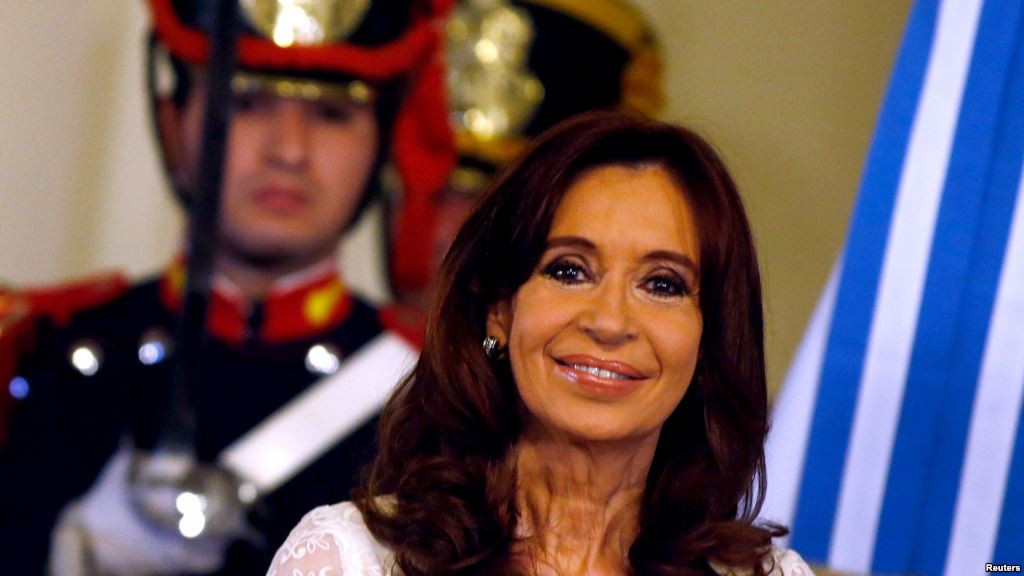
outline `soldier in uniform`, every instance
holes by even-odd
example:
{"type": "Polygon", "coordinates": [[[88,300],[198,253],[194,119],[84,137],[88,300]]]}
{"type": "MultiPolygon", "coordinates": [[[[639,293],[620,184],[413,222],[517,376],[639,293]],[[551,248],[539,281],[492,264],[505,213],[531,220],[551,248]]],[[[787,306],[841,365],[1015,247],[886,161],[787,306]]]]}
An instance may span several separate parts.
{"type": "MultiPolygon", "coordinates": [[[[19,360],[10,388],[15,400],[0,461],[0,564],[4,573],[30,575],[50,570],[59,574],[109,574],[262,573],[275,549],[304,512],[319,503],[345,499],[372,453],[374,402],[382,402],[397,374],[375,391],[366,364],[396,368],[396,355],[411,350],[390,335],[388,317],[348,290],[337,266],[337,243],[371,199],[382,164],[392,161],[405,198],[412,204],[442,185],[455,159],[443,109],[440,22],[449,7],[447,0],[241,0],[238,69],[232,79],[233,105],[206,327],[208,343],[187,405],[177,401],[172,377],[188,250],[156,278],[128,288],[85,286],[86,296],[57,310],[23,311],[40,295],[4,296],[0,332],[0,360],[7,361],[34,341],[33,351],[19,360]],[[146,483],[144,463],[160,462],[167,477],[204,488],[226,478],[219,491],[172,491],[172,521],[152,515],[165,495],[146,483]],[[190,460],[141,457],[160,454],[168,423],[191,422],[190,460]],[[240,521],[218,524],[222,510],[242,511],[240,521]]],[[[176,196],[187,206],[196,192],[213,0],[148,0],[153,27],[150,54],[153,113],[167,171],[176,196]]]]}
{"type": "MultiPolygon", "coordinates": [[[[491,176],[522,149],[530,139],[570,116],[596,108],[623,108],[654,116],[662,109],[664,103],[660,48],[654,31],[641,12],[627,0],[460,0],[447,24],[447,79],[451,124],[456,136],[458,163],[445,189],[423,208],[423,215],[410,223],[391,218],[389,276],[399,310],[407,317],[421,316],[429,308],[431,281],[452,238],[491,176]]],[[[388,195],[393,214],[403,203],[388,195]]]]}

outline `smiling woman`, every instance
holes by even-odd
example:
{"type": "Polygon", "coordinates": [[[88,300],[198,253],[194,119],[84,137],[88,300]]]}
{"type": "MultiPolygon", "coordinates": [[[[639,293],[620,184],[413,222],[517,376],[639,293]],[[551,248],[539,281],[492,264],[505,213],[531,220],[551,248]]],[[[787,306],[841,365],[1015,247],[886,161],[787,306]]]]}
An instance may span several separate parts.
{"type": "Polygon", "coordinates": [[[442,266],[440,292],[420,361],[381,415],[381,447],[367,488],[353,502],[317,509],[299,526],[280,552],[270,573],[309,572],[330,565],[345,574],[397,565],[405,575],[424,574],[810,574],[799,555],[772,547],[772,538],[786,533],[782,527],[754,525],[762,494],[767,413],[760,279],[749,226],[735,185],[712,147],[688,130],[621,113],[597,112],[572,119],[543,136],[497,179],[458,234],[442,266]]]}
{"type": "Polygon", "coordinates": [[[696,364],[703,322],[697,300],[699,245],[693,217],[679,185],[666,169],[652,163],[598,166],[583,172],[567,191],[554,216],[538,269],[513,297],[496,305],[487,329],[500,343],[506,341],[516,386],[530,416],[526,431],[585,441],[626,441],[643,446],[653,455],[660,427],[679,403],[690,384],[696,364]]]}

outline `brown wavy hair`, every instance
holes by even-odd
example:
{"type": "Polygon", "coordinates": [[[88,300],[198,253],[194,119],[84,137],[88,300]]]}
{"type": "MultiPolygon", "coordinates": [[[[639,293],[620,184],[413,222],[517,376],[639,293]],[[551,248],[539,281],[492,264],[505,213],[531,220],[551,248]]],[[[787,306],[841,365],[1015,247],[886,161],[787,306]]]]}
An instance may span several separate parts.
{"type": "Polygon", "coordinates": [[[429,320],[423,354],[411,375],[403,381],[380,415],[380,448],[366,488],[353,495],[374,537],[394,550],[397,563],[407,575],[464,574],[522,574],[526,569],[514,558],[518,513],[515,501],[516,479],[512,450],[522,430],[521,405],[508,361],[489,361],[481,348],[489,308],[510,297],[534,274],[545,247],[553,216],[569,186],[586,170],[604,165],[659,166],[673,174],[694,212],[700,235],[700,305],[704,323],[695,377],[686,395],[664,424],[646,482],[636,538],[628,552],[630,567],[636,575],[691,575],[712,573],[711,561],[761,574],[773,537],[786,533],[779,525],[754,525],[764,491],[764,448],[768,412],[764,355],[761,283],[751,231],[737,188],[716,151],[691,130],[621,112],[599,111],[569,119],[538,138],[519,159],[497,176],[457,235],[444,260],[439,279],[439,298],[429,320]]]}

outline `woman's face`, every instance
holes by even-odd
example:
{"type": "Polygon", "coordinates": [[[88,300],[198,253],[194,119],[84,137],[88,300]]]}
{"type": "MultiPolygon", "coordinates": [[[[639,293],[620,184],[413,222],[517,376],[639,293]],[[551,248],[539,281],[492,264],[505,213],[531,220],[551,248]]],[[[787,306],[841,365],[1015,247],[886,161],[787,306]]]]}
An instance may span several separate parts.
{"type": "Polygon", "coordinates": [[[685,394],[695,370],[702,329],[702,317],[695,289],[699,286],[699,239],[691,209],[680,188],[668,171],[658,166],[632,167],[609,165],[585,171],[569,189],[556,212],[539,267],[509,302],[497,306],[489,317],[488,332],[506,342],[516,385],[530,415],[527,424],[578,441],[642,440],[656,434],[685,394]]]}

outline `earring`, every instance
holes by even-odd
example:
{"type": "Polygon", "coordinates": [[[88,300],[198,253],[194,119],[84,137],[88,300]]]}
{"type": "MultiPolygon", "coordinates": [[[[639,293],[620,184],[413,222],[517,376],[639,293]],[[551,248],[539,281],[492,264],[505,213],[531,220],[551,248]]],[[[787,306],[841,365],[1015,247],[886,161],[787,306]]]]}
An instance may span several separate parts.
{"type": "Polygon", "coordinates": [[[483,339],[482,345],[485,355],[489,358],[493,359],[497,356],[497,352],[499,344],[498,340],[492,336],[488,336],[483,339]]]}

